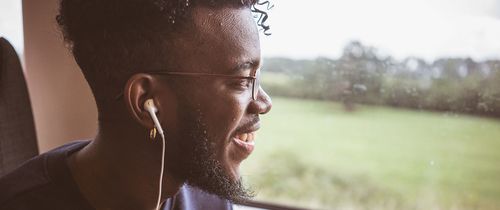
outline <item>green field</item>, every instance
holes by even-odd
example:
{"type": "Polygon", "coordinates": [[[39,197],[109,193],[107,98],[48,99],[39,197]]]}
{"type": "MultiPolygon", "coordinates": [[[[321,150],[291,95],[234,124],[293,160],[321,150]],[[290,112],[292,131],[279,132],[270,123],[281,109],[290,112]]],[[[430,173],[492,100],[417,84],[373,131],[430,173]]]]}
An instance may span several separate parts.
{"type": "Polygon", "coordinates": [[[258,134],[256,151],[243,165],[242,175],[258,194],[257,199],[321,209],[420,209],[487,210],[500,209],[500,120],[469,116],[406,110],[383,107],[365,106],[358,106],[355,112],[345,112],[341,104],[336,103],[295,99],[273,98],[273,110],[267,115],[262,117],[262,128],[258,134]]]}

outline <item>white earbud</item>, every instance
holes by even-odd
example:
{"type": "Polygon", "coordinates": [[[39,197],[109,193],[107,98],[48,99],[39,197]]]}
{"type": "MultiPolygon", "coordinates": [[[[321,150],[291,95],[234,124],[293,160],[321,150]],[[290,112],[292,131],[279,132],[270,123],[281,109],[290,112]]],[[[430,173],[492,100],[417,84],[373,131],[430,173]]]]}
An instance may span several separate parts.
{"type": "Polygon", "coordinates": [[[156,115],[156,114],[158,111],[154,103],[154,100],[152,99],[147,99],[144,104],[144,109],[148,111],[154,123],[156,128],[161,136],[162,134],[163,136],[163,130],[161,124],[160,124],[158,119],[156,115]]]}

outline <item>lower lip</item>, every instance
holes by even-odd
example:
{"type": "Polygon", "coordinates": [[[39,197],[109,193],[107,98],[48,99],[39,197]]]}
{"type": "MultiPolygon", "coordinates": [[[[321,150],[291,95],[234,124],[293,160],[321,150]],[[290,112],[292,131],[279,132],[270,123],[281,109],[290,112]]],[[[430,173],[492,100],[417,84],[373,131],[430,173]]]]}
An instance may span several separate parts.
{"type": "Polygon", "coordinates": [[[255,143],[254,141],[250,142],[246,142],[239,139],[233,137],[232,140],[235,145],[239,148],[240,151],[242,156],[245,158],[251,154],[254,149],[255,145],[255,143]]]}

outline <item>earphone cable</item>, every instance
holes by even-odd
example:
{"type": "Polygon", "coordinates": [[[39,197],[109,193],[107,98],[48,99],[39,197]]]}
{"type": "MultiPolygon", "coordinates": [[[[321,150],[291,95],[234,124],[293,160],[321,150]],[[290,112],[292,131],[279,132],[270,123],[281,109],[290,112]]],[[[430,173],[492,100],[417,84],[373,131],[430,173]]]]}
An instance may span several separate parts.
{"type": "Polygon", "coordinates": [[[158,200],[157,198],[156,210],[160,210],[161,204],[162,186],[163,177],[164,173],[165,152],[165,137],[163,132],[160,132],[160,135],[162,139],[162,151],[161,168],[159,181],[158,200]]]}

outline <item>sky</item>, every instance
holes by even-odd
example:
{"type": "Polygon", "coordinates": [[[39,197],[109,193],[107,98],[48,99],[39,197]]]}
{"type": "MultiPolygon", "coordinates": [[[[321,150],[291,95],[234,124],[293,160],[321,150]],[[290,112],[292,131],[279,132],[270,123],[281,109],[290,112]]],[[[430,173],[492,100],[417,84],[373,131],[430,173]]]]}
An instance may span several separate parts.
{"type": "Polygon", "coordinates": [[[318,56],[339,57],[345,44],[353,40],[361,41],[364,45],[376,47],[383,54],[388,54],[400,59],[410,56],[420,57],[430,61],[440,57],[471,57],[478,60],[494,58],[500,58],[500,0],[350,0],[309,0],[305,1],[293,0],[273,0],[275,6],[270,12],[270,22],[272,35],[268,37],[262,36],[262,48],[265,56],[281,56],[299,58],[313,58],[318,56]]]}
{"type": "MultiPolygon", "coordinates": [[[[500,59],[500,0],[341,0],[272,0],[274,7],[270,12],[269,22],[271,26],[272,36],[261,36],[262,50],[265,57],[276,56],[298,58],[314,58],[320,56],[335,58],[341,55],[343,47],[349,42],[355,40],[360,41],[365,45],[375,47],[384,55],[390,55],[398,59],[413,56],[422,58],[430,61],[442,57],[471,57],[477,60],[500,59]]],[[[11,41],[18,51],[22,53],[23,45],[21,0],[2,0],[2,6],[0,10],[0,35],[5,36],[11,41]]]]}

